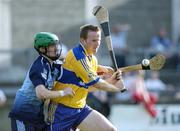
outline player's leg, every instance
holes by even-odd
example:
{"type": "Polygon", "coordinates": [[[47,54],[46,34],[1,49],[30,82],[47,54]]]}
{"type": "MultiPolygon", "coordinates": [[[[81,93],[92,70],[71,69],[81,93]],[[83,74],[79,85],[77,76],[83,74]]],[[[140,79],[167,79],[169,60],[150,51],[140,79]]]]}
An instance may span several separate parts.
{"type": "Polygon", "coordinates": [[[157,116],[157,112],[153,104],[149,103],[144,103],[144,106],[147,111],[152,117],[156,117],[157,116]]]}
{"type": "Polygon", "coordinates": [[[135,91],[134,93],[133,91],[132,97],[135,102],[142,102],[143,99],[142,94],[139,93],[135,91]]]}
{"type": "Polygon", "coordinates": [[[110,121],[101,114],[98,112],[94,110],[79,124],[79,126],[77,128],[83,131],[117,131],[117,129],[112,125],[110,121]]]}
{"type": "Polygon", "coordinates": [[[152,104],[153,102],[153,104],[157,103],[158,98],[155,94],[151,93],[149,93],[149,96],[152,104]]]}

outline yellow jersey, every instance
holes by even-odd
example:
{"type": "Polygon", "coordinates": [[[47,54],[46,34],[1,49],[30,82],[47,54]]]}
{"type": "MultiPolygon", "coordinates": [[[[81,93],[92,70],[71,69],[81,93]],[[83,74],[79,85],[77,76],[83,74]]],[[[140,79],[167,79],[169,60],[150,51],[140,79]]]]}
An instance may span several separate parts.
{"type": "Polygon", "coordinates": [[[99,77],[96,72],[97,72],[97,69],[98,65],[96,57],[93,55],[89,56],[87,53],[87,52],[84,47],[80,44],[78,44],[78,46],[69,51],[65,59],[65,63],[63,65],[63,70],[61,78],[57,81],[55,85],[54,90],[61,90],[67,87],[71,87],[75,93],[75,94],[73,97],[69,96],[62,97],[53,99],[52,101],[56,103],[59,103],[65,105],[69,107],[76,108],[82,108],[84,107],[86,103],[86,99],[88,94],[88,88],[98,82],[100,78],[99,77]]]}

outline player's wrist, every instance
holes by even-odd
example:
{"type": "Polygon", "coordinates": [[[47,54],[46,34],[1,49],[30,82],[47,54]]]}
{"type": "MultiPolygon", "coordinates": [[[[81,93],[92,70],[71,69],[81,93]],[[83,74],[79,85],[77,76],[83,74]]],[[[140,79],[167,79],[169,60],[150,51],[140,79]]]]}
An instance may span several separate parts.
{"type": "Polygon", "coordinates": [[[65,92],[61,90],[59,91],[58,92],[61,97],[65,96],[65,92]]]}

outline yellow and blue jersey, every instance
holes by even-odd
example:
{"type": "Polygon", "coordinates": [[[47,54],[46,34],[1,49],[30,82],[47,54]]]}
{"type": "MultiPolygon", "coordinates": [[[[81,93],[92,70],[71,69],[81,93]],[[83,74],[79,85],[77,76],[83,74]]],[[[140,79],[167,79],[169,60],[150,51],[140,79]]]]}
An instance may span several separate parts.
{"type": "Polygon", "coordinates": [[[86,99],[88,94],[88,88],[98,82],[100,78],[98,76],[96,72],[97,72],[97,68],[98,66],[96,57],[93,55],[88,55],[84,47],[80,44],[77,44],[79,45],[73,48],[73,49],[69,51],[65,59],[65,62],[63,66],[63,70],[61,78],[59,79],[55,85],[54,90],[61,90],[67,87],[71,87],[74,90],[75,94],[73,97],[69,96],[62,97],[53,99],[52,101],[56,103],[59,103],[65,105],[69,107],[76,108],[82,108],[84,107],[86,103],[86,99]]]}

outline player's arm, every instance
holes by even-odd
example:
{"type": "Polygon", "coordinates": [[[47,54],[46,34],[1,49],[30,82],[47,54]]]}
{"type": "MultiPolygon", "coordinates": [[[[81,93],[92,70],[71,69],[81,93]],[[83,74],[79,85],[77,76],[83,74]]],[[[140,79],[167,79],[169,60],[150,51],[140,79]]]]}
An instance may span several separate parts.
{"type": "Polygon", "coordinates": [[[101,79],[99,79],[99,81],[95,84],[93,86],[98,89],[106,91],[114,92],[118,92],[119,91],[123,88],[124,88],[124,84],[122,79],[121,72],[118,71],[116,72],[109,78],[105,80],[101,79]]]}
{"type": "Polygon", "coordinates": [[[84,65],[86,64],[82,63],[84,64],[83,67],[82,66],[80,63],[79,66],[73,66],[76,67],[76,71],[75,69],[77,75],[81,77],[79,78],[84,78],[84,82],[85,82],[87,86],[91,86],[89,87],[89,91],[94,91],[96,90],[92,87],[94,87],[99,90],[101,90],[113,92],[117,92],[121,90],[124,86],[122,80],[122,79],[121,77],[118,81],[117,78],[118,75],[119,78],[118,74],[116,77],[115,73],[114,75],[110,75],[112,76],[106,80],[104,80],[95,74],[87,65],[84,69],[84,65]],[[82,68],[80,68],[81,66],[82,68]],[[79,68],[81,69],[78,69],[79,68]]]}
{"type": "MultiPolygon", "coordinates": [[[[70,96],[74,94],[74,93],[71,88],[67,88],[67,90],[63,90],[57,91],[48,90],[46,86],[45,86],[47,74],[45,73],[44,72],[44,68],[41,63],[37,63],[33,64],[29,71],[29,77],[35,89],[36,95],[39,99],[49,99],[53,98],[62,97],[67,95],[71,95],[70,96]]],[[[48,73],[48,70],[47,71],[48,73]]]]}
{"type": "Polygon", "coordinates": [[[122,81],[120,80],[117,81],[114,85],[109,83],[106,81],[102,79],[100,79],[99,82],[94,85],[94,87],[100,90],[102,90],[112,92],[119,92],[123,87],[124,86],[122,81]]]}
{"type": "MultiPolygon", "coordinates": [[[[101,77],[96,75],[97,74],[94,74],[93,73],[93,71],[88,71],[91,73],[89,74],[93,74],[93,75],[91,75],[92,76],[90,81],[90,82],[86,85],[94,86],[92,87],[91,88],[90,86],[89,91],[92,91],[90,92],[97,90],[95,89],[102,90],[112,92],[117,92],[121,90],[124,86],[121,75],[121,73],[122,72],[118,71],[112,75],[107,73],[104,73],[101,77]],[[92,84],[88,84],[90,83],[95,83],[91,85],[92,84]],[[119,80],[117,79],[118,77],[119,79],[119,80]],[[107,80],[104,80],[105,79],[107,80]]],[[[87,75],[85,76],[91,76],[89,75],[87,75]]]]}
{"type": "Polygon", "coordinates": [[[89,93],[90,92],[94,92],[98,90],[96,87],[91,86],[91,87],[88,88],[89,93]]]}
{"type": "MultiPolygon", "coordinates": [[[[98,75],[101,79],[105,80],[105,81],[112,76],[110,73],[109,74],[105,66],[98,65],[98,67],[100,70],[99,69],[100,75],[98,75]],[[105,72],[106,72],[106,73],[105,74],[105,72]]],[[[92,86],[88,88],[89,92],[93,92],[99,90],[98,88],[92,86]]],[[[113,70],[113,69],[112,68],[112,70],[113,70]]],[[[107,80],[107,82],[108,82],[108,81],[107,80]]]]}
{"type": "Polygon", "coordinates": [[[66,57],[66,61],[71,61],[71,65],[74,65],[70,67],[73,69],[71,70],[75,71],[76,75],[83,80],[84,83],[91,88],[91,86],[92,86],[100,90],[115,92],[120,91],[120,90],[122,87],[122,82],[119,80],[118,82],[115,78],[115,75],[106,81],[100,78],[96,73],[98,71],[94,72],[94,69],[87,64],[86,59],[81,59],[77,60],[75,57],[71,57],[71,59],[68,57],[66,57]]]}
{"type": "Polygon", "coordinates": [[[97,72],[98,75],[107,74],[112,75],[114,73],[114,69],[111,67],[110,66],[98,65],[97,72]]]}
{"type": "Polygon", "coordinates": [[[41,85],[36,86],[35,90],[36,92],[36,96],[40,99],[50,99],[59,97],[68,96],[66,95],[73,96],[74,95],[74,91],[70,88],[67,88],[63,90],[55,91],[50,90],[46,89],[44,85],[40,84],[41,85]]]}

